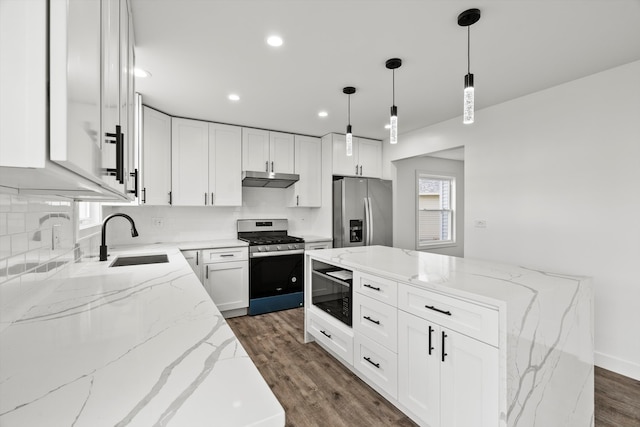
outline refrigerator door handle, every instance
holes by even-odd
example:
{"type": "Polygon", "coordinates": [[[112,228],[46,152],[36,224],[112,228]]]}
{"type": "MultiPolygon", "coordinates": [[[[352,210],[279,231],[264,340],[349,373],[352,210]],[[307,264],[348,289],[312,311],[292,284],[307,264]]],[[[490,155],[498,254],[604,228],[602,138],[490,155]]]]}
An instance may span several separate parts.
{"type": "Polygon", "coordinates": [[[365,220],[364,241],[364,245],[367,246],[370,244],[369,238],[370,228],[370,219],[369,198],[367,197],[364,198],[365,220]]]}
{"type": "Polygon", "coordinates": [[[368,201],[369,219],[368,227],[369,237],[369,243],[367,244],[371,245],[373,242],[373,227],[374,223],[372,205],[371,198],[367,197],[368,201]]]}

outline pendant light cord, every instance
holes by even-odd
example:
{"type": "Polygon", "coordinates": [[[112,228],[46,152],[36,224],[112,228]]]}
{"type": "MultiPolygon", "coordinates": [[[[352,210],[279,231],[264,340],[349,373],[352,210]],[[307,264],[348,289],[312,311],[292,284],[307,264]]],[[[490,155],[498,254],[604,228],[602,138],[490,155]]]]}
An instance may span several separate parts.
{"type": "Polygon", "coordinates": [[[468,69],[468,74],[470,74],[470,29],[471,25],[467,26],[468,32],[468,69]]]}
{"type": "Polygon", "coordinates": [[[350,96],[351,96],[349,93],[348,98],[348,125],[350,125],[350,96]]]}
{"type": "Polygon", "coordinates": [[[392,105],[395,105],[395,69],[392,69],[392,105]]]}

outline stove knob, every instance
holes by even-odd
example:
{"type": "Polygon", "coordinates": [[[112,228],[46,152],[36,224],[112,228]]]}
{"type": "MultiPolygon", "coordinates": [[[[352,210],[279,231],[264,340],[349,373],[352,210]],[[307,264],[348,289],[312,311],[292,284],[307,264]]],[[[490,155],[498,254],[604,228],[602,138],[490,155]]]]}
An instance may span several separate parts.
{"type": "Polygon", "coordinates": [[[276,247],[278,251],[281,250],[282,250],[282,246],[281,245],[277,245],[276,247]]]}

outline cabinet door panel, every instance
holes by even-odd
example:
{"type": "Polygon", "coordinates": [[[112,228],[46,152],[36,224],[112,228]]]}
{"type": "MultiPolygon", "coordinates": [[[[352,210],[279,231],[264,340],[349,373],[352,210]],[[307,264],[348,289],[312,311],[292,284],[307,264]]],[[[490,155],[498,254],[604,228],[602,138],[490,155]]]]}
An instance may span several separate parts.
{"type": "Polygon", "coordinates": [[[241,143],[241,127],[217,124],[209,124],[209,192],[212,193],[211,198],[211,204],[218,206],[242,206],[242,191],[241,170],[242,166],[241,143]]]}
{"type": "MultiPolygon", "coordinates": [[[[443,427],[458,427],[469,426],[486,427],[498,425],[499,415],[498,386],[499,382],[498,367],[498,349],[456,332],[442,329],[441,333],[446,334],[444,345],[445,359],[441,366],[441,422],[443,427]]],[[[442,346],[442,334],[437,339],[442,346]]]]}
{"type": "Polygon", "coordinates": [[[398,385],[398,401],[421,419],[424,425],[432,427],[439,426],[440,422],[440,361],[438,354],[437,338],[439,333],[439,328],[435,325],[403,311],[398,312],[398,368],[399,372],[398,385]],[[431,333],[431,352],[429,344],[429,337],[431,333]]]}
{"type": "Polygon", "coordinates": [[[366,139],[362,138],[358,138],[358,161],[362,168],[361,176],[380,178],[382,174],[382,150],[381,141],[366,139]]]}
{"type": "Polygon", "coordinates": [[[358,333],[354,334],[354,359],[353,364],[355,369],[361,374],[389,394],[392,398],[396,399],[397,395],[398,365],[397,354],[389,350],[381,345],[358,333]]]}
{"type": "Polygon", "coordinates": [[[172,199],[174,205],[193,206],[202,206],[209,203],[208,184],[208,123],[194,120],[172,118],[172,199]]]}
{"type": "Polygon", "coordinates": [[[294,166],[295,157],[294,142],[294,135],[290,134],[275,132],[269,132],[270,150],[270,172],[293,174],[295,169],[294,166]]]}
{"type": "Polygon", "coordinates": [[[225,263],[205,264],[205,287],[210,296],[220,311],[224,311],[248,307],[249,303],[248,276],[248,262],[225,262],[225,263]]]}
{"type": "Polygon", "coordinates": [[[267,165],[270,169],[269,158],[269,132],[263,130],[247,128],[242,128],[242,171],[267,171],[267,165]]]}
{"type": "Polygon", "coordinates": [[[322,142],[320,138],[315,138],[297,135],[295,135],[295,173],[299,175],[300,179],[292,186],[290,206],[307,207],[321,207],[322,191],[321,183],[322,175],[322,142]]]}
{"type": "Polygon", "coordinates": [[[171,117],[167,115],[147,107],[143,107],[142,153],[141,185],[142,191],[140,199],[143,204],[154,205],[169,205],[169,194],[171,187],[171,117]]]}
{"type": "Polygon", "coordinates": [[[332,143],[333,175],[354,176],[358,174],[355,170],[357,164],[358,150],[357,138],[354,138],[353,151],[353,156],[346,156],[346,150],[345,135],[334,134],[332,143]]]}

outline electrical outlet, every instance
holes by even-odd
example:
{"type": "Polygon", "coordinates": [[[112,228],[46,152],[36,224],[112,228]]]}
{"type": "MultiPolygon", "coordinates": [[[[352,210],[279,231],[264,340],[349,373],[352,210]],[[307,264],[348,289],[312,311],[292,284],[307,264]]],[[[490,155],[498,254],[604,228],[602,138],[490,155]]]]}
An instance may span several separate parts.
{"type": "Polygon", "coordinates": [[[475,228],[485,228],[487,227],[487,223],[486,220],[482,220],[478,219],[480,220],[475,220],[474,223],[475,228]]]}
{"type": "Polygon", "coordinates": [[[164,224],[164,222],[163,218],[152,218],[152,223],[154,227],[159,228],[163,228],[164,224]]]}

